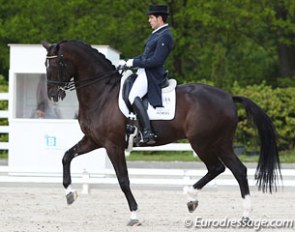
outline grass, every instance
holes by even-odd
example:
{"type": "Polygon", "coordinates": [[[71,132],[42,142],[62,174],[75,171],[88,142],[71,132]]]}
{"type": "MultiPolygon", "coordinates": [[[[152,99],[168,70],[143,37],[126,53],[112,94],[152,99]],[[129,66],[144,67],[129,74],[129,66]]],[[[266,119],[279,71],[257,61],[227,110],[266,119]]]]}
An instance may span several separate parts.
{"type": "MultiPolygon", "coordinates": [[[[199,157],[194,157],[192,153],[193,152],[188,151],[176,152],[166,151],[168,152],[158,151],[153,151],[149,152],[148,151],[144,152],[132,152],[127,158],[128,161],[200,161],[199,157]]],[[[290,151],[280,152],[280,159],[281,163],[295,163],[295,149],[290,151]]],[[[246,155],[240,155],[238,156],[242,162],[252,162],[257,163],[260,156],[256,155],[248,155],[244,154],[246,155]]]]}
{"type": "Polygon", "coordinates": [[[281,163],[295,163],[295,149],[288,151],[280,152],[280,159],[281,163]]]}
{"type": "Polygon", "coordinates": [[[188,151],[181,151],[177,152],[169,151],[147,151],[143,152],[131,152],[131,153],[127,158],[128,161],[199,161],[201,160],[197,157],[194,157],[192,152],[188,151]]]}
{"type": "MultiPolygon", "coordinates": [[[[199,161],[201,160],[197,157],[193,156],[192,152],[188,151],[180,151],[176,152],[170,151],[163,152],[155,151],[149,151],[151,152],[145,151],[147,152],[132,152],[127,158],[128,161],[199,161]]],[[[280,152],[280,159],[281,163],[295,163],[295,149],[294,149],[290,151],[288,151],[280,152]]],[[[256,155],[239,155],[238,157],[240,158],[242,162],[252,162],[257,163],[260,156],[256,155]]],[[[7,151],[4,151],[0,150],[0,159],[8,159],[8,155],[7,151]]]]}

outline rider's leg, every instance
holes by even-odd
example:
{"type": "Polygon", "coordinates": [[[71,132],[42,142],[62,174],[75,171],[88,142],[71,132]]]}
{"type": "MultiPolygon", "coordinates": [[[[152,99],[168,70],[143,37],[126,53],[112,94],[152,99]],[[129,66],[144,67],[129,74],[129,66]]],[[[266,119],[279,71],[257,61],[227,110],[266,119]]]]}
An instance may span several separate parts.
{"type": "Polygon", "coordinates": [[[141,99],[147,92],[147,86],[148,84],[146,74],[144,70],[145,69],[139,69],[137,73],[138,75],[134,83],[129,95],[129,100],[138,118],[140,126],[142,129],[143,143],[151,144],[155,143],[155,136],[152,132],[150,121],[141,99]]]}
{"type": "Polygon", "coordinates": [[[144,69],[138,69],[137,74],[137,76],[134,82],[128,97],[129,99],[130,104],[132,105],[136,97],[140,97],[141,98],[146,95],[148,88],[148,83],[146,74],[144,69]]]}
{"type": "Polygon", "coordinates": [[[141,99],[138,97],[136,97],[134,101],[132,106],[136,114],[140,124],[140,127],[143,128],[142,135],[143,143],[152,144],[156,143],[155,142],[155,136],[153,132],[152,131],[150,121],[148,117],[148,115],[144,106],[141,99]]]}

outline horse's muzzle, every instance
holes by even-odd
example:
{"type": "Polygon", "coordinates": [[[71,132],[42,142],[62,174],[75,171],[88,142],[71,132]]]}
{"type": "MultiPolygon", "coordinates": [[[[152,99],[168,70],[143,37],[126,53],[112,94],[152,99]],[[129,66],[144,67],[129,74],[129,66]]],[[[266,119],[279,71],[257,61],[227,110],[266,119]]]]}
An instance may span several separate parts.
{"type": "Polygon", "coordinates": [[[63,100],[65,98],[66,94],[64,89],[59,87],[58,88],[56,87],[52,88],[48,88],[48,98],[53,101],[56,102],[60,101],[59,100],[59,99],[63,100]]]}

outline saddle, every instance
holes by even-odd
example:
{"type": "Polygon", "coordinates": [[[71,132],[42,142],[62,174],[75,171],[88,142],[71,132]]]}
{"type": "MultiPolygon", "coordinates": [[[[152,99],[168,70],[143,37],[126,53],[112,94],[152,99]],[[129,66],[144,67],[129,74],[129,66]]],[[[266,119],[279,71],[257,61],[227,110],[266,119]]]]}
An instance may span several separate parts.
{"type": "MultiPolygon", "coordinates": [[[[140,139],[140,135],[139,131],[135,122],[136,116],[129,101],[129,94],[131,90],[133,84],[137,76],[128,69],[124,74],[121,80],[121,84],[119,96],[119,107],[121,111],[129,121],[126,125],[126,152],[130,152],[133,148],[133,144],[136,144],[136,141],[140,139]]],[[[155,108],[150,105],[147,98],[147,95],[142,98],[142,100],[146,109],[150,120],[172,120],[175,116],[176,100],[176,96],[175,89],[177,84],[176,80],[172,79],[168,79],[167,73],[164,80],[161,84],[162,90],[162,97],[163,107],[157,107],[155,108]]]]}
{"type": "MultiPolygon", "coordinates": [[[[129,101],[129,95],[133,85],[137,76],[137,74],[133,73],[129,76],[128,76],[123,84],[122,95],[122,97],[129,111],[134,113],[130,102],[129,101]]],[[[161,89],[165,88],[169,86],[168,73],[168,71],[166,71],[164,75],[163,81],[160,84],[161,89]]],[[[143,102],[146,110],[148,107],[148,102],[147,95],[145,95],[142,99],[143,102]]]]}
{"type": "MultiPolygon", "coordinates": [[[[148,113],[150,120],[172,120],[175,115],[176,99],[176,95],[175,90],[177,83],[175,79],[168,79],[166,72],[163,82],[161,83],[162,91],[162,97],[163,107],[157,107],[155,108],[150,105],[147,99],[147,95],[142,98],[143,101],[148,113]]],[[[133,110],[128,98],[133,84],[137,76],[136,74],[129,70],[127,70],[123,75],[121,82],[121,86],[119,96],[119,107],[121,111],[127,118],[131,118],[135,117],[133,110]]]]}

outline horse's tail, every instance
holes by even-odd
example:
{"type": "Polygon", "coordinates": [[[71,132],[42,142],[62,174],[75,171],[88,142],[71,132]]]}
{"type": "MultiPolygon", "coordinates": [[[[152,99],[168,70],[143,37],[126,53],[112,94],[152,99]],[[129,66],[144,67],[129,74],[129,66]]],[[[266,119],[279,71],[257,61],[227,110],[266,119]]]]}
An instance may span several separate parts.
{"type": "Polygon", "coordinates": [[[276,132],[272,122],[270,118],[259,106],[249,99],[245,97],[239,96],[233,96],[234,102],[240,103],[245,107],[247,116],[248,118],[252,118],[254,122],[257,127],[261,145],[260,154],[258,164],[255,175],[255,178],[257,181],[259,191],[261,188],[263,192],[267,192],[269,190],[270,194],[273,190],[277,190],[276,184],[278,177],[282,178],[280,170],[280,163],[279,158],[276,141],[276,132]]]}

